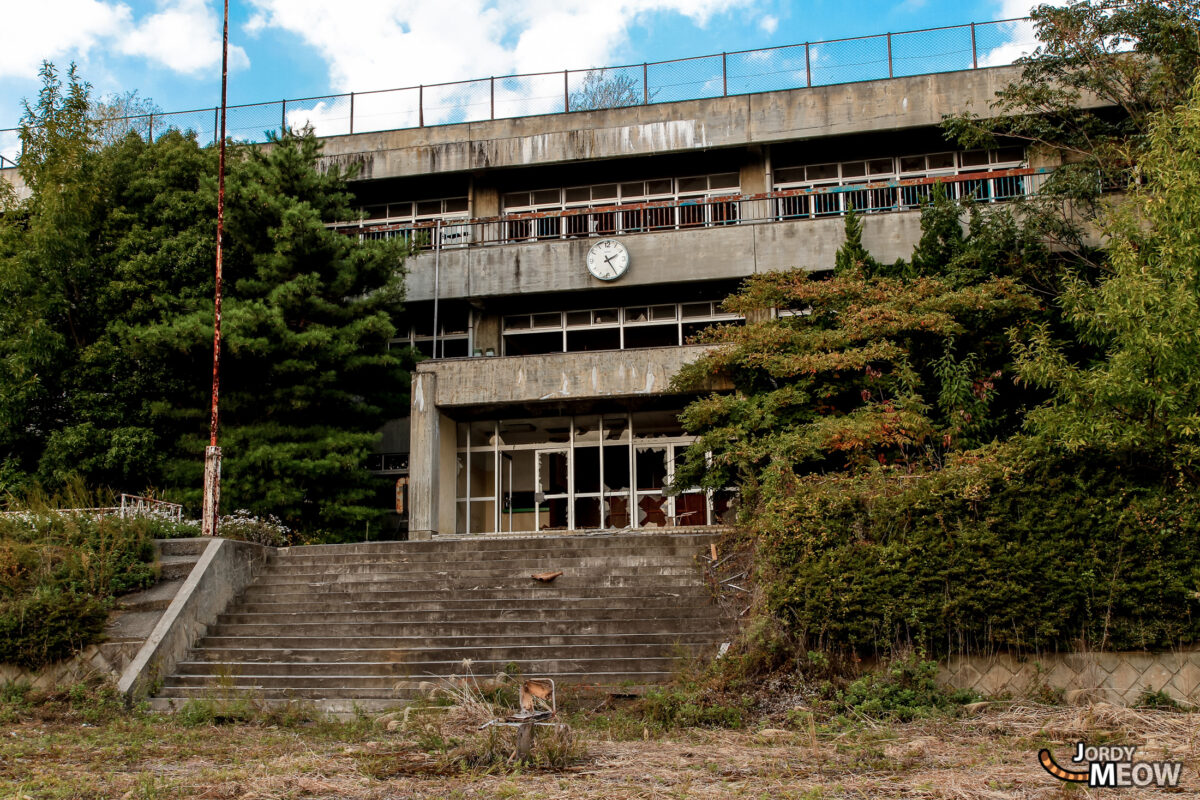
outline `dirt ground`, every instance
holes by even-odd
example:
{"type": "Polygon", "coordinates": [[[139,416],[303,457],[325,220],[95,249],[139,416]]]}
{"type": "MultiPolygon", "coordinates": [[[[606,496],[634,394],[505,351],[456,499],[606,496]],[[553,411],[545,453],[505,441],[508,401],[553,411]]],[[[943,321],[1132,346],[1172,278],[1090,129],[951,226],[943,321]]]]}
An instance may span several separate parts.
{"type": "Polygon", "coordinates": [[[935,798],[1172,797],[1200,795],[1200,714],[1122,709],[1104,705],[1077,708],[995,703],[966,715],[899,724],[862,720],[799,724],[797,729],[640,731],[605,714],[571,718],[583,752],[573,764],[557,771],[465,768],[448,762],[410,728],[366,718],[347,723],[185,725],[173,718],[119,715],[97,723],[28,717],[0,724],[0,798],[400,798],[594,798],[608,800],[675,798],[935,798]],[[1137,760],[1177,759],[1185,762],[1179,789],[1092,790],[1070,787],[1046,773],[1036,760],[1039,747],[1050,747],[1064,767],[1077,740],[1095,744],[1137,744],[1137,760]]]}

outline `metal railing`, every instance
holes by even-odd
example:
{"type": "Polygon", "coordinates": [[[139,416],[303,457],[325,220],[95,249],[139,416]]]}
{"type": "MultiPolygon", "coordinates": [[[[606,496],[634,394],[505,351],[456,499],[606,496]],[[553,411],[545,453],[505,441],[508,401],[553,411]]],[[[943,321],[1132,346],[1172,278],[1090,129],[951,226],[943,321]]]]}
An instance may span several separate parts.
{"type": "MultiPolygon", "coordinates": [[[[701,99],[1006,65],[1037,44],[1032,25],[1026,17],[988,22],[839,39],[638,64],[491,77],[445,83],[228,106],[228,135],[237,141],[260,142],[282,127],[311,125],[319,137],[586,110],[701,99]],[[603,84],[604,92],[595,91],[597,81],[603,84]]],[[[218,122],[216,107],[105,120],[111,134],[115,122],[150,138],[169,129],[194,131],[203,145],[213,141],[218,122]]],[[[16,128],[0,130],[0,152],[16,146],[16,128]]]]}
{"type": "MultiPolygon", "coordinates": [[[[183,506],[179,504],[137,495],[121,494],[119,498],[119,505],[106,507],[51,509],[52,513],[82,515],[95,517],[116,516],[123,519],[144,516],[157,516],[178,522],[182,520],[183,506]]],[[[34,512],[22,511],[9,511],[0,513],[6,516],[27,516],[34,512]]]]}
{"type": "Polygon", "coordinates": [[[716,195],[659,201],[510,214],[486,218],[390,223],[358,222],[333,226],[341,232],[364,240],[403,238],[419,249],[454,249],[590,237],[610,236],[820,218],[843,215],[851,208],[865,215],[918,209],[932,198],[935,184],[944,186],[948,198],[990,203],[1003,202],[1035,194],[1052,170],[1027,167],[832,186],[806,187],[755,194],[716,195]]]}

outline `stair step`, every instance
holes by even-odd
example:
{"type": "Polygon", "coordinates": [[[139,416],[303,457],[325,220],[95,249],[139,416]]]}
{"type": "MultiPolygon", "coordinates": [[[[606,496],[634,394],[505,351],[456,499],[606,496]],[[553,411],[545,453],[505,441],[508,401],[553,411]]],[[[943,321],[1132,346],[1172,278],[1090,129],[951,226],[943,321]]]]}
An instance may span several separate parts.
{"type": "Polygon", "coordinates": [[[299,660],[292,654],[280,661],[278,655],[247,660],[233,658],[181,661],[176,670],[176,675],[272,675],[320,676],[339,675],[365,676],[380,675],[414,675],[414,665],[437,664],[454,666],[449,672],[463,672],[464,660],[470,660],[472,671],[477,672],[476,665],[540,663],[547,660],[563,661],[603,661],[617,659],[677,662],[680,656],[698,654],[705,649],[715,649],[715,644],[707,643],[669,648],[659,645],[626,646],[620,645],[565,648],[543,647],[397,650],[385,651],[337,651],[347,653],[347,658],[334,660],[299,660]],[[357,660],[365,655],[377,656],[368,660],[357,660]]]}
{"type": "MultiPolygon", "coordinates": [[[[309,580],[281,580],[267,576],[254,584],[264,590],[284,586],[286,591],[293,593],[300,591],[318,592],[323,590],[396,591],[419,589],[423,587],[447,589],[462,593],[479,589],[514,589],[527,588],[536,582],[527,575],[492,576],[440,576],[423,579],[390,575],[316,576],[309,580]]],[[[641,575],[564,576],[554,580],[554,588],[561,591],[588,588],[633,589],[671,591],[680,588],[696,586],[700,579],[699,575],[678,575],[656,576],[641,575]]]]}
{"type": "MultiPolygon", "coordinates": [[[[690,564],[707,552],[707,547],[687,546],[681,547],[664,547],[648,549],[635,547],[581,548],[566,548],[540,551],[522,550],[487,551],[486,563],[514,563],[520,566],[559,563],[587,562],[593,565],[632,563],[660,563],[664,561],[677,561],[690,564]]],[[[471,565],[480,563],[480,559],[471,557],[472,553],[417,552],[405,551],[395,552],[320,554],[298,553],[294,550],[273,555],[267,562],[267,570],[300,565],[325,568],[338,565],[365,564],[377,565],[398,564],[409,565],[415,568],[428,568],[432,565],[471,565]]]]}
{"type": "MultiPolygon", "coordinates": [[[[348,701],[387,701],[394,704],[427,696],[429,688],[436,688],[447,676],[429,676],[422,679],[399,679],[389,688],[342,687],[297,685],[272,687],[249,685],[234,688],[216,685],[182,686],[165,685],[157,697],[166,699],[219,698],[240,695],[250,697],[256,702],[266,700],[317,700],[344,699],[348,701]]],[[[669,681],[674,673],[670,671],[644,672],[611,672],[523,673],[523,677],[543,677],[553,679],[557,685],[583,685],[627,688],[632,691],[647,685],[669,681]]]]}
{"type": "Polygon", "coordinates": [[[199,560],[199,556],[189,555],[178,555],[174,556],[163,556],[159,558],[160,572],[160,580],[167,581],[186,579],[190,574],[192,569],[199,560]]]}
{"type": "Polygon", "coordinates": [[[693,596],[711,597],[711,591],[699,581],[672,586],[646,585],[625,587],[591,586],[556,587],[552,584],[530,581],[507,587],[473,587],[468,591],[443,586],[392,588],[386,585],[338,583],[321,585],[299,584],[264,586],[253,584],[246,589],[242,596],[243,602],[343,602],[347,600],[384,601],[437,601],[462,599],[514,601],[532,599],[552,599],[565,594],[580,598],[604,598],[615,595],[618,589],[621,596],[640,596],[648,598],[679,598],[693,596]]]}
{"type": "Polygon", "coordinates": [[[698,640],[673,638],[669,641],[642,643],[615,642],[606,644],[576,644],[568,646],[529,644],[498,646],[463,646],[459,645],[403,648],[326,648],[322,649],[284,648],[206,648],[194,652],[189,661],[179,663],[178,672],[183,673],[212,672],[212,664],[239,665],[235,672],[250,672],[242,665],[253,665],[257,668],[320,669],[331,669],[342,664],[355,664],[364,668],[413,661],[461,661],[465,659],[485,661],[518,661],[557,655],[573,658],[595,658],[614,654],[627,657],[671,657],[683,653],[696,653],[715,647],[717,642],[710,637],[698,640]]]}
{"type": "Polygon", "coordinates": [[[639,632],[544,634],[533,637],[527,635],[498,633],[466,636],[443,635],[389,636],[246,636],[211,635],[203,637],[198,643],[197,652],[258,648],[285,651],[384,649],[409,649],[425,646],[433,648],[516,647],[530,644],[565,647],[592,644],[657,644],[669,647],[678,641],[711,639],[715,641],[721,640],[725,632],[720,626],[710,630],[686,632],[639,632]]]}
{"type": "Polygon", "coordinates": [[[613,534],[524,537],[509,537],[490,535],[473,538],[435,539],[423,541],[393,542],[368,542],[301,546],[278,549],[278,556],[297,555],[328,555],[350,553],[425,552],[454,553],[481,553],[499,550],[520,550],[550,552],[558,548],[585,547],[589,549],[620,548],[642,548],[648,550],[658,546],[675,547],[706,547],[721,536],[719,532],[655,533],[634,533],[625,532],[613,534]]]}
{"type": "Polygon", "coordinates": [[[427,612],[478,609],[485,613],[492,610],[510,610],[517,607],[553,607],[563,609],[610,609],[643,608],[647,606],[676,607],[711,606],[709,594],[706,590],[685,595],[667,596],[636,595],[603,597],[578,597],[560,596],[536,598],[463,598],[461,594],[454,594],[448,599],[372,599],[373,592],[353,596],[361,599],[341,599],[330,592],[323,601],[311,600],[312,595],[294,595],[298,599],[290,602],[244,601],[233,607],[233,613],[405,612],[427,612]]]}
{"type": "Polygon", "coordinates": [[[530,574],[551,571],[562,571],[563,575],[555,579],[555,583],[582,578],[680,577],[698,575],[702,571],[695,563],[631,565],[588,568],[547,562],[527,567],[510,567],[507,563],[485,564],[476,563],[472,569],[423,568],[405,569],[405,565],[338,565],[325,569],[309,566],[294,570],[277,568],[265,571],[255,580],[262,585],[305,582],[328,582],[345,579],[351,581],[413,581],[427,583],[449,578],[457,582],[472,580],[512,579],[531,580],[530,574]]]}
{"type": "Polygon", "coordinates": [[[466,636],[490,633],[521,633],[527,635],[582,633],[615,633],[625,631],[680,633],[711,630],[718,624],[714,618],[662,616],[643,620],[605,620],[589,619],[567,620],[522,620],[454,622],[423,621],[363,623],[308,623],[296,622],[284,624],[218,624],[211,627],[211,635],[272,635],[281,636],[298,635],[327,636],[398,636],[428,634],[466,636]]]}
{"type": "Polygon", "coordinates": [[[208,545],[214,540],[210,537],[196,537],[180,539],[158,539],[154,541],[160,556],[194,556],[198,557],[203,554],[208,545]]]}
{"type": "Polygon", "coordinates": [[[220,615],[217,625],[286,625],[295,623],[369,625],[384,623],[480,622],[502,625],[509,621],[599,621],[698,618],[710,619],[714,616],[712,606],[647,606],[628,608],[583,608],[559,607],[551,605],[547,607],[443,610],[363,611],[346,612],[334,610],[321,612],[259,613],[236,611],[220,615]]]}
{"type": "MultiPolygon", "coordinates": [[[[164,684],[164,688],[217,685],[223,687],[364,689],[389,690],[396,686],[398,681],[415,681],[468,674],[461,660],[444,661],[408,662],[402,665],[372,665],[386,668],[369,674],[259,674],[252,672],[229,674],[214,670],[206,674],[174,674],[164,684]]],[[[591,674],[601,672],[620,672],[630,674],[645,672],[669,672],[677,667],[676,659],[664,658],[632,658],[505,660],[475,662],[470,665],[470,673],[478,677],[486,677],[512,670],[514,663],[522,676],[561,673],[591,674]]]]}

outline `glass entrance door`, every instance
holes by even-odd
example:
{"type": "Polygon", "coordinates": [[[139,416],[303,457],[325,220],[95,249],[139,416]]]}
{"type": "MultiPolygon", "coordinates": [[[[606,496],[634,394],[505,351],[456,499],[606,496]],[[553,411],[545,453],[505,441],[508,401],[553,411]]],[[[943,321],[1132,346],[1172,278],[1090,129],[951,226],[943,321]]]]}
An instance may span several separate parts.
{"type": "Polygon", "coordinates": [[[570,448],[556,448],[536,450],[536,481],[537,491],[535,495],[537,530],[568,530],[572,528],[570,494],[570,448]]]}

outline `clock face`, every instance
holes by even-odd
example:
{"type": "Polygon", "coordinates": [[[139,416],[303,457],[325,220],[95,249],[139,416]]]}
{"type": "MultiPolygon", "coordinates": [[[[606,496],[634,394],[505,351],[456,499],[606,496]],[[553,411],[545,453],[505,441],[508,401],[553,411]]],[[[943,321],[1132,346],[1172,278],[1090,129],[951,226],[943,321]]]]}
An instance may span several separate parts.
{"type": "Polygon", "coordinates": [[[586,260],[587,269],[591,275],[601,280],[608,281],[616,280],[627,272],[630,260],[628,251],[622,243],[615,239],[601,239],[590,248],[586,260]]]}

